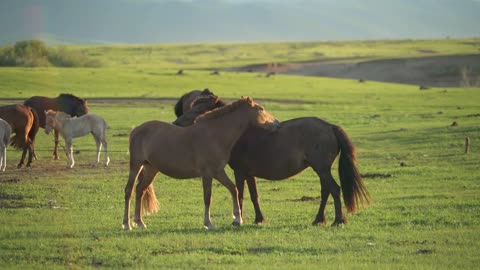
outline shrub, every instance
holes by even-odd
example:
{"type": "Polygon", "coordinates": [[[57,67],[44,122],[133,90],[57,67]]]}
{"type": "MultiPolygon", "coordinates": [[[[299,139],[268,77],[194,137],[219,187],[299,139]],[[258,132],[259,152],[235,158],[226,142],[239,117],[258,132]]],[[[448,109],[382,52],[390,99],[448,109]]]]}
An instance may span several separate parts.
{"type": "Polygon", "coordinates": [[[59,67],[100,67],[102,63],[98,60],[93,60],[88,58],[83,52],[69,51],[63,46],[56,48],[48,48],[43,41],[35,40],[27,40],[25,41],[18,41],[12,46],[8,46],[0,49],[0,66],[20,66],[31,67],[48,66],[53,65],[59,67]]]}

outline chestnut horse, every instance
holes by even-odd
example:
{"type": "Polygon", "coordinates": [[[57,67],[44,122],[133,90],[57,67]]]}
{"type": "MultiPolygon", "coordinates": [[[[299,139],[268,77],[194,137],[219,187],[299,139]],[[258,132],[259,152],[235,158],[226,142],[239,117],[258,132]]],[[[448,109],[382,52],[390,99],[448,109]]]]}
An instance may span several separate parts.
{"type": "Polygon", "coordinates": [[[6,148],[7,148],[11,133],[11,128],[9,124],[4,120],[0,118],[0,171],[5,171],[6,165],[6,148]]]}
{"type": "MultiPolygon", "coordinates": [[[[348,222],[343,214],[340,196],[340,188],[331,174],[331,166],[340,152],[339,173],[344,202],[349,213],[353,213],[357,210],[359,203],[366,204],[369,200],[369,195],[356,165],[356,154],[354,146],[342,128],[315,117],[303,117],[282,122],[278,131],[272,133],[256,128],[249,128],[237,142],[231,153],[229,164],[234,171],[239,197],[240,207],[243,211],[243,201],[244,183],[246,179],[255,211],[255,223],[262,223],[265,219],[260,209],[255,176],[268,180],[283,180],[295,175],[310,167],[314,170],[320,179],[321,191],[321,198],[319,210],[312,224],[326,224],[325,208],[329,195],[333,195],[335,210],[335,220],[332,225],[336,225],[348,222]]],[[[174,124],[181,126],[191,125],[195,115],[211,110],[218,101],[218,97],[211,95],[200,95],[192,104],[192,109],[177,119],[174,124]]]]}
{"type": "MultiPolygon", "coordinates": [[[[60,94],[57,98],[52,98],[41,96],[34,96],[24,101],[24,105],[30,106],[38,113],[39,121],[39,125],[41,128],[45,128],[45,116],[44,111],[52,110],[65,112],[71,116],[81,116],[89,112],[86,100],[82,99],[71,94],[60,94]]],[[[55,143],[53,153],[54,159],[58,159],[58,152],[59,134],[56,129],[54,132],[55,143]]]]}
{"type": "Polygon", "coordinates": [[[15,105],[9,105],[0,107],[0,118],[1,118],[8,122],[11,127],[12,131],[16,135],[11,138],[11,145],[16,149],[23,149],[22,157],[16,168],[20,168],[24,163],[27,151],[29,153],[26,167],[30,167],[34,153],[34,142],[36,133],[38,130],[38,122],[36,121],[38,118],[36,112],[29,107],[24,105],[17,104],[15,105]]]}
{"type": "Polygon", "coordinates": [[[136,200],[134,222],[141,228],[147,228],[142,218],[143,214],[155,213],[159,209],[153,186],[153,181],[157,173],[160,172],[170,177],[180,179],[202,177],[205,209],[204,214],[204,226],[208,229],[214,228],[210,216],[212,178],[216,179],[230,191],[232,197],[234,220],[232,225],[239,225],[243,223],[238,200],[238,192],[224,170],[229,158],[232,147],[244,131],[249,127],[256,126],[269,132],[275,130],[278,126],[278,121],[248,97],[239,100],[231,104],[205,114],[198,118],[195,125],[183,128],[159,121],[152,121],[146,122],[132,130],[130,137],[130,169],[128,181],[125,187],[125,207],[123,225],[124,230],[130,230],[130,203],[134,183],[138,178],[138,183],[136,187],[136,200]]]}

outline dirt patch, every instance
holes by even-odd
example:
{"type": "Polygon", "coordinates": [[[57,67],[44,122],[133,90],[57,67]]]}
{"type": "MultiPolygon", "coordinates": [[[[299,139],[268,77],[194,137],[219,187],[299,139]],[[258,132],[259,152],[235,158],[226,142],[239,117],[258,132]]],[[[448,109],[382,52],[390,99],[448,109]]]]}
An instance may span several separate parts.
{"type": "MultiPolygon", "coordinates": [[[[252,72],[284,74],[304,76],[317,76],[339,78],[354,79],[362,82],[375,81],[400,83],[436,87],[461,87],[465,81],[464,74],[465,69],[468,69],[469,81],[474,83],[480,85],[480,54],[468,55],[430,56],[425,57],[394,59],[372,60],[346,59],[341,61],[337,60],[324,60],[311,62],[295,63],[271,64],[258,64],[234,69],[230,69],[230,71],[252,72]]],[[[425,50],[420,53],[425,55],[437,53],[433,51],[425,50]]]]}
{"type": "Polygon", "coordinates": [[[389,178],[393,176],[392,174],[384,173],[364,173],[366,174],[361,174],[362,178],[389,178]]]}
{"type": "Polygon", "coordinates": [[[291,201],[298,202],[304,202],[313,201],[317,201],[321,198],[318,196],[319,197],[303,196],[302,197],[298,199],[294,199],[291,201]]]}

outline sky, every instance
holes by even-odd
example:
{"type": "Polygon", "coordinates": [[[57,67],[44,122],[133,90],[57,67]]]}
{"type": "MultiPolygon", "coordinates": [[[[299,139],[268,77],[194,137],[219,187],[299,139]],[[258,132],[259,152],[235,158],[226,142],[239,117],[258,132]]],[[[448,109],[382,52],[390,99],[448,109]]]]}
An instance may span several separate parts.
{"type": "Polygon", "coordinates": [[[0,0],[0,45],[14,42],[18,40],[37,38],[53,43],[108,44],[123,43],[167,43],[297,41],[381,39],[480,37],[480,0],[288,0],[115,0],[0,0]]]}

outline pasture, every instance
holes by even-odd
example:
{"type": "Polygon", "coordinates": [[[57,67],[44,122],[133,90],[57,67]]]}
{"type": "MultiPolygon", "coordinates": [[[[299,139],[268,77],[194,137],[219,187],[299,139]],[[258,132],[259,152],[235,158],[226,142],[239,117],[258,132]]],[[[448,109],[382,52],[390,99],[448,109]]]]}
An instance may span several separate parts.
{"type": "MultiPolygon", "coordinates": [[[[422,91],[418,86],[309,77],[283,76],[264,77],[254,73],[223,73],[219,76],[211,76],[209,71],[187,70],[185,76],[176,76],[175,72],[182,65],[144,64],[125,66],[116,63],[120,58],[112,56],[109,66],[98,68],[0,68],[0,106],[22,101],[33,95],[55,96],[65,91],[88,99],[91,112],[102,116],[108,122],[107,136],[111,161],[109,167],[90,167],[95,157],[95,142],[90,135],[74,139],[75,167],[66,169],[66,156],[61,152],[59,161],[51,160],[53,135],[47,136],[41,128],[37,136],[36,149],[39,160],[34,161],[30,169],[14,167],[21,154],[9,146],[6,172],[0,173],[0,268],[49,268],[219,269],[314,269],[318,268],[359,269],[472,269],[479,264],[480,230],[480,88],[433,88],[422,91]],[[212,219],[217,228],[211,232],[203,229],[203,193],[200,179],[177,180],[158,174],[154,184],[160,204],[160,213],[144,217],[149,230],[122,231],[124,189],[128,176],[128,135],[132,128],[148,120],[174,121],[173,103],[185,92],[208,87],[222,98],[232,101],[243,95],[251,96],[280,120],[306,116],[316,116],[343,127],[357,147],[359,167],[373,201],[371,205],[348,217],[350,224],[338,227],[330,227],[334,214],[331,197],[327,206],[327,227],[311,226],[318,208],[320,184],[311,168],[289,180],[275,182],[259,179],[258,186],[262,208],[268,223],[260,225],[253,224],[254,211],[246,192],[244,207],[245,225],[232,228],[231,198],[227,190],[215,180],[213,188],[212,219]],[[463,153],[466,136],[473,142],[469,154],[463,153]]],[[[197,67],[214,66],[216,60],[202,60],[197,67]]],[[[119,48],[97,47],[89,49],[112,53],[119,48]]],[[[337,163],[331,172],[338,182],[337,163]]],[[[232,178],[232,172],[227,166],[227,174],[232,178]]],[[[178,58],[183,55],[177,47],[178,58]]],[[[233,61],[232,66],[244,64],[233,61]]],[[[60,149],[65,146],[61,138],[60,149]]]]}

